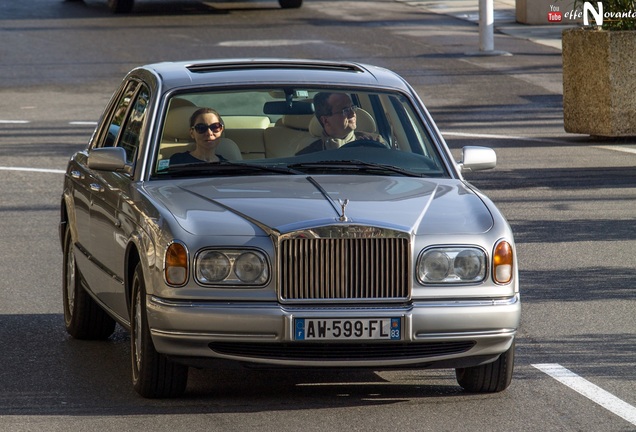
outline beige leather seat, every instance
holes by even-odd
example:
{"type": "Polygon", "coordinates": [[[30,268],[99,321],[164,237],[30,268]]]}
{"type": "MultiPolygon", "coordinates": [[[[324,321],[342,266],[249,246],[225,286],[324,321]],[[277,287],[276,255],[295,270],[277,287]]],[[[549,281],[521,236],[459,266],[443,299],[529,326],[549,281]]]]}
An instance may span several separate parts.
{"type": "MultiPolygon", "coordinates": [[[[190,135],[190,116],[200,107],[192,106],[180,106],[176,107],[172,107],[168,113],[165,121],[163,133],[161,141],[160,155],[159,159],[169,159],[173,154],[193,150],[195,146],[190,135]]],[[[238,146],[233,140],[222,137],[220,142],[215,152],[229,160],[241,160],[242,158],[240,150],[238,146]]]]}
{"type": "Polygon", "coordinates": [[[276,126],[266,129],[264,134],[266,157],[273,158],[294,156],[298,147],[304,147],[316,140],[309,132],[309,126],[311,119],[315,117],[312,113],[307,115],[285,115],[277,122],[276,126]]]}

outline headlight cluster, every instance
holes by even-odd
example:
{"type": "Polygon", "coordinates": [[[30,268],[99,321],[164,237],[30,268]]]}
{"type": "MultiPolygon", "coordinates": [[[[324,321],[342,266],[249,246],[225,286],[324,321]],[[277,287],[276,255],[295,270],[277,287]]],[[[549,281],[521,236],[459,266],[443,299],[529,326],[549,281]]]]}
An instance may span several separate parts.
{"type": "MultiPolygon", "coordinates": [[[[488,273],[488,258],[485,251],[477,247],[436,247],[425,250],[420,256],[417,265],[417,276],[420,283],[428,284],[477,283],[483,281],[488,273]]],[[[504,240],[499,240],[492,251],[492,280],[498,284],[507,284],[511,282],[515,273],[515,262],[513,245],[504,240]]]]}
{"type": "Polygon", "coordinates": [[[481,249],[474,247],[445,247],[443,248],[434,248],[427,250],[420,256],[417,267],[417,275],[420,282],[424,284],[439,283],[462,283],[481,282],[485,278],[487,270],[486,259],[486,253],[481,249]]]}
{"type": "Polygon", "coordinates": [[[256,286],[265,284],[269,278],[269,268],[267,260],[261,252],[254,250],[228,250],[212,249],[200,252],[197,256],[195,262],[195,275],[198,282],[202,284],[215,284],[232,285],[239,284],[256,286]]]}

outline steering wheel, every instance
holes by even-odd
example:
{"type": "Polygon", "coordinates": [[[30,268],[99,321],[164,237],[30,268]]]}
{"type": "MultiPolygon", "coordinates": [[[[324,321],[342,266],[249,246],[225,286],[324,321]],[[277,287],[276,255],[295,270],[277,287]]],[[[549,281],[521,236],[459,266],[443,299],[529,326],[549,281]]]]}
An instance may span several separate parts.
{"type": "Polygon", "coordinates": [[[340,148],[346,148],[367,147],[378,148],[389,149],[386,145],[378,141],[364,138],[358,139],[345,144],[340,148]]]}

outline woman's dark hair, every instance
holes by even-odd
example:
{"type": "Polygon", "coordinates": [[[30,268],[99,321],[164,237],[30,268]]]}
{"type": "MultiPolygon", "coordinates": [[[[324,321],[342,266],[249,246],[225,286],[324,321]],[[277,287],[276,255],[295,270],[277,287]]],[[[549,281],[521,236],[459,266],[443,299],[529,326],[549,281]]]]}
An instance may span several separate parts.
{"type": "Polygon", "coordinates": [[[190,127],[193,127],[198,116],[202,115],[203,114],[211,113],[217,116],[218,120],[223,124],[223,121],[220,114],[214,109],[210,108],[207,108],[203,107],[205,108],[200,108],[195,111],[190,118],[190,127]]]}

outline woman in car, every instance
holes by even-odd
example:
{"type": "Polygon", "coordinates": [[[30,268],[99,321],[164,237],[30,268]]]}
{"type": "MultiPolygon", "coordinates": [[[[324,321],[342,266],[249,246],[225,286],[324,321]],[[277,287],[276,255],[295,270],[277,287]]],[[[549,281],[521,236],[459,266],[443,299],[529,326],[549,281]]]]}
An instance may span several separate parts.
{"type": "Polygon", "coordinates": [[[219,145],[224,128],[224,124],[220,115],[217,111],[211,108],[200,108],[193,113],[190,119],[190,135],[194,141],[196,146],[194,150],[175,154],[170,157],[170,165],[206,162],[219,162],[226,159],[214,152],[219,145]]]}

